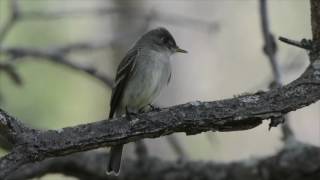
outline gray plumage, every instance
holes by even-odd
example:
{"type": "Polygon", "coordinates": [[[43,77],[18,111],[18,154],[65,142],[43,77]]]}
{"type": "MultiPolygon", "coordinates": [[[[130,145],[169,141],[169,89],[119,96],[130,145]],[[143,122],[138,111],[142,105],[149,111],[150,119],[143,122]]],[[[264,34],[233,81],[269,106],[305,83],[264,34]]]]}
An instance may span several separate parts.
{"type": "MultiPolygon", "coordinates": [[[[161,90],[167,85],[171,77],[171,73],[170,56],[174,53],[179,52],[186,53],[186,51],[179,48],[171,34],[164,28],[158,28],[148,32],[141,37],[127,54],[121,62],[118,67],[111,99],[109,118],[113,118],[115,116],[120,116],[128,110],[135,113],[143,109],[153,102],[155,98],[159,95],[161,90]]],[[[107,173],[116,175],[120,173],[121,160],[123,145],[116,145],[118,146],[111,147],[109,163],[107,169],[107,173]]]]}

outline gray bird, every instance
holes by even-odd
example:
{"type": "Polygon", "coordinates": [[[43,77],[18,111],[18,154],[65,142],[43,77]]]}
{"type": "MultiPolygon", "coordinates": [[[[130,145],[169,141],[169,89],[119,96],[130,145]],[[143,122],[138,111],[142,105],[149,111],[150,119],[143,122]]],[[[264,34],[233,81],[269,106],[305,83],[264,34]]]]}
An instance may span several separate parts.
{"type": "MultiPolygon", "coordinates": [[[[150,31],[143,35],[128,52],[118,67],[115,81],[115,85],[112,91],[109,118],[117,117],[129,112],[136,113],[144,110],[159,94],[163,87],[169,83],[171,76],[170,56],[177,52],[186,53],[188,52],[178,47],[172,35],[164,28],[161,27],[150,31]]],[[[119,175],[120,170],[123,145],[117,145],[112,147],[111,146],[109,163],[107,167],[107,174],[119,175]]]]}

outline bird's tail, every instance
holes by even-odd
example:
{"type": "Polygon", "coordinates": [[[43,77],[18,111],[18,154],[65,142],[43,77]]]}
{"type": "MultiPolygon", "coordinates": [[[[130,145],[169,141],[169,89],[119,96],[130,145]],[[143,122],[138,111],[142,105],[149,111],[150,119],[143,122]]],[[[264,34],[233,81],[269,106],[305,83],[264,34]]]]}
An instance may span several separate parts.
{"type": "Polygon", "coordinates": [[[121,159],[122,155],[123,145],[117,145],[113,147],[111,147],[110,154],[109,164],[107,166],[107,172],[105,172],[109,175],[113,175],[117,176],[119,174],[121,166],[121,159]]]}

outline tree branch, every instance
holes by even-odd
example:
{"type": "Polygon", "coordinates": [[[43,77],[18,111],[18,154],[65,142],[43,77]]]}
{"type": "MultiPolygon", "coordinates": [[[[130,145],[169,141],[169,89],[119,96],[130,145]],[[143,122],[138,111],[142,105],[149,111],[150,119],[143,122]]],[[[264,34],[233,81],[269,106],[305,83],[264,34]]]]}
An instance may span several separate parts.
{"type": "MultiPolygon", "coordinates": [[[[111,146],[136,141],[145,138],[154,138],[178,132],[184,132],[188,135],[196,134],[208,131],[231,131],[251,129],[259,125],[265,119],[279,117],[284,114],[309,105],[320,99],[320,67],[311,64],[308,68],[298,79],[285,86],[265,92],[260,92],[235,98],[218,101],[206,102],[194,102],[161,109],[160,111],[155,111],[144,113],[130,122],[124,117],[117,118],[66,128],[59,130],[52,130],[42,131],[26,128],[25,127],[23,133],[16,132],[19,140],[19,147],[22,147],[27,160],[23,163],[39,161],[51,157],[67,155],[72,153],[94,149],[98,147],[111,146]]],[[[2,158],[0,160],[0,179],[5,177],[11,172],[16,168],[9,169],[8,167],[15,167],[16,160],[7,161],[2,158]]],[[[16,121],[8,116],[1,109],[0,114],[2,118],[1,122],[9,122],[13,125],[16,121]]]]}
{"type": "MultiPolygon", "coordinates": [[[[270,85],[271,88],[278,87],[282,86],[282,76],[277,58],[276,57],[277,48],[277,44],[275,41],[274,35],[270,32],[269,24],[267,6],[267,1],[265,0],[260,0],[260,12],[262,31],[264,39],[265,44],[264,45],[264,52],[268,58],[269,60],[272,71],[273,77],[273,81],[271,87],[270,85]]],[[[292,137],[293,137],[293,133],[288,123],[288,116],[285,115],[280,117],[274,118],[272,118],[270,123],[269,128],[277,126],[279,123],[283,123],[282,128],[283,138],[282,138],[285,142],[292,137]]]]}
{"type": "Polygon", "coordinates": [[[18,0],[11,0],[9,4],[10,8],[9,6],[10,12],[9,17],[6,22],[1,28],[0,26],[0,48],[1,46],[3,41],[7,35],[14,26],[16,23],[18,19],[20,14],[18,4],[18,0]]]}
{"type": "Polygon", "coordinates": [[[27,133],[30,129],[26,127],[26,126],[16,119],[8,115],[7,113],[0,109],[0,135],[1,137],[6,139],[7,141],[13,145],[21,142],[20,136],[24,135],[23,134],[23,133],[27,133]]]}
{"type": "Polygon", "coordinates": [[[119,180],[123,179],[140,180],[142,176],[146,179],[169,180],[173,179],[186,180],[193,179],[212,180],[212,179],[227,180],[233,179],[234,180],[264,180],[268,179],[277,180],[298,180],[302,179],[307,180],[312,180],[319,179],[320,175],[320,152],[318,147],[308,145],[296,142],[296,143],[280,151],[276,155],[264,158],[254,159],[250,159],[238,162],[223,164],[225,163],[204,162],[190,161],[170,162],[150,157],[144,160],[145,164],[141,165],[139,161],[130,159],[125,159],[124,168],[119,177],[109,176],[105,174],[106,163],[109,157],[106,153],[94,152],[77,153],[69,156],[50,159],[41,162],[25,165],[20,168],[9,176],[6,180],[14,180],[27,179],[36,177],[40,177],[48,173],[60,173],[71,176],[76,177],[81,180],[91,179],[98,180],[119,180]]]}
{"type": "Polygon", "coordinates": [[[22,80],[20,76],[17,72],[13,65],[8,63],[0,63],[0,71],[2,71],[6,73],[14,83],[18,85],[22,85],[22,80]]]}
{"type": "Polygon", "coordinates": [[[0,176],[1,179],[5,179],[6,176],[3,176],[10,173],[17,169],[22,165],[27,163],[31,161],[27,158],[27,157],[22,148],[21,149],[20,147],[13,150],[8,154],[0,158],[0,167],[1,171],[0,176]]]}
{"type": "Polygon", "coordinates": [[[16,180],[27,179],[44,176],[49,173],[60,173],[71,176],[79,178],[81,180],[93,179],[96,180],[104,179],[105,180],[109,179],[106,174],[105,171],[107,163],[106,163],[109,157],[108,153],[96,152],[90,151],[92,152],[87,152],[77,153],[67,156],[48,159],[41,162],[32,163],[22,166],[8,177],[7,180],[16,180]]]}
{"type": "Polygon", "coordinates": [[[67,47],[62,48],[61,52],[57,50],[42,50],[34,48],[4,48],[0,49],[0,52],[12,56],[17,61],[22,61],[21,58],[27,57],[31,57],[41,59],[45,59],[53,62],[56,63],[64,65],[70,68],[75,70],[79,70],[88,74],[100,80],[105,84],[111,87],[112,87],[113,81],[112,79],[107,76],[102,74],[96,70],[97,69],[91,67],[83,66],[71,60],[64,56],[65,51],[70,51],[70,47],[65,46],[67,47]]]}
{"type": "Polygon", "coordinates": [[[304,39],[300,41],[293,40],[287,39],[289,38],[281,37],[280,35],[279,40],[290,45],[294,46],[307,50],[311,50],[312,48],[312,43],[313,45],[312,41],[304,39]]]}
{"type": "Polygon", "coordinates": [[[272,33],[270,32],[269,25],[266,0],[260,0],[260,13],[262,30],[265,44],[264,47],[264,51],[267,56],[268,56],[271,67],[276,85],[279,86],[281,85],[281,75],[279,66],[277,61],[276,58],[277,45],[274,39],[274,37],[272,33]]]}

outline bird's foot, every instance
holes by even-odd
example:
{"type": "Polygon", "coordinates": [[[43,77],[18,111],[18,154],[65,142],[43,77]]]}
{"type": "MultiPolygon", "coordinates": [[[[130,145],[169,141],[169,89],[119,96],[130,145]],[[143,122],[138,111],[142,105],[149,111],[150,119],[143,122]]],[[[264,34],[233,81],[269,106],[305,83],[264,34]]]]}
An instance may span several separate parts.
{"type": "Polygon", "coordinates": [[[128,121],[130,121],[134,119],[136,117],[140,118],[139,117],[139,113],[138,113],[131,111],[126,107],[126,117],[128,121]]]}
{"type": "Polygon", "coordinates": [[[160,107],[150,104],[147,105],[149,106],[151,111],[159,111],[162,109],[160,107]]]}

